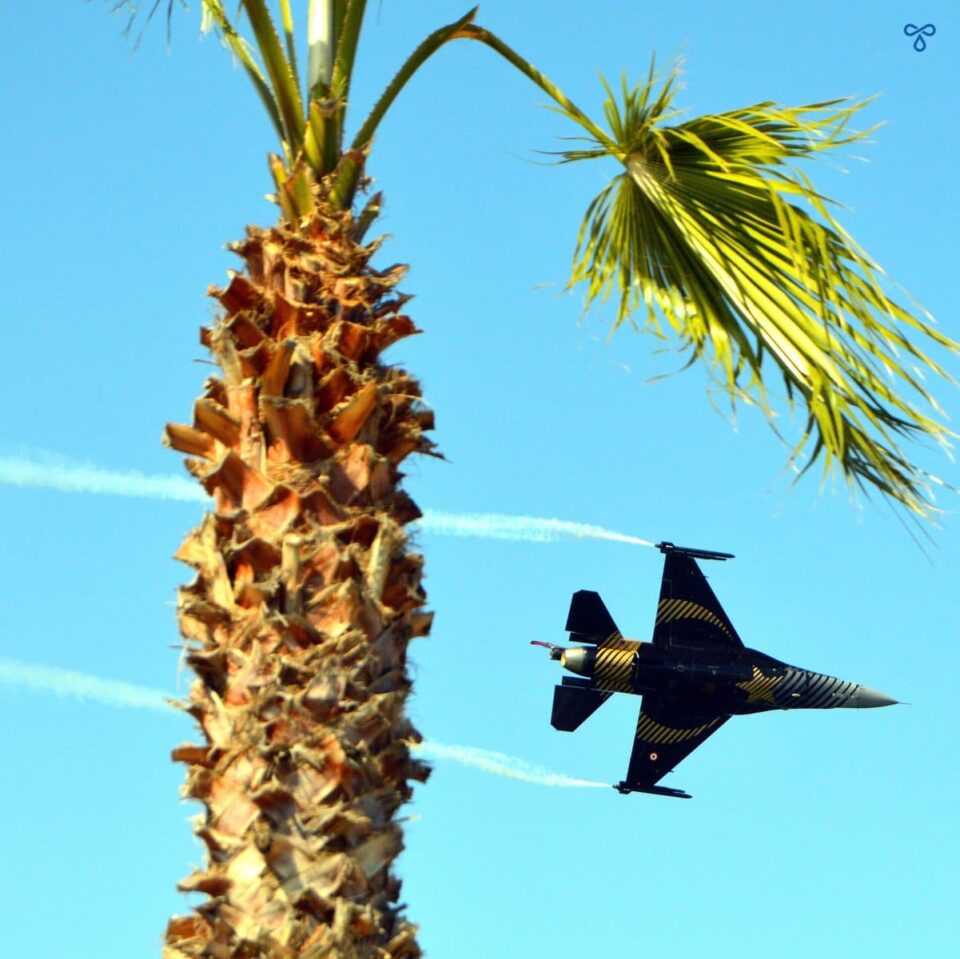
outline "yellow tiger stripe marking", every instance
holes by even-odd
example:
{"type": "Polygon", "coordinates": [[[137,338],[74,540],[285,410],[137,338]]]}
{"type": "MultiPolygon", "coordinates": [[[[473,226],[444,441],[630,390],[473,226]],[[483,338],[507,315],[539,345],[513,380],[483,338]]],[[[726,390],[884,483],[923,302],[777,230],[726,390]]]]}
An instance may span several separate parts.
{"type": "Polygon", "coordinates": [[[669,744],[687,741],[714,727],[719,721],[719,716],[697,727],[686,729],[669,727],[659,723],[647,715],[641,713],[636,732],[636,739],[658,744],[663,743],[669,744]]]}
{"type": "Polygon", "coordinates": [[[629,679],[635,654],[640,644],[636,641],[623,639],[619,633],[613,634],[598,647],[596,663],[594,669],[594,680],[599,688],[612,691],[633,692],[629,679]]]}
{"type": "Polygon", "coordinates": [[[715,626],[728,635],[731,635],[726,625],[715,613],[703,606],[693,601],[673,598],[662,598],[658,606],[657,616],[655,621],[657,625],[680,619],[697,619],[705,621],[715,626]]]}
{"type": "Polygon", "coordinates": [[[617,631],[608,636],[603,642],[599,644],[598,649],[608,650],[621,649],[628,649],[634,652],[641,644],[637,641],[624,639],[622,635],[617,631]]]}

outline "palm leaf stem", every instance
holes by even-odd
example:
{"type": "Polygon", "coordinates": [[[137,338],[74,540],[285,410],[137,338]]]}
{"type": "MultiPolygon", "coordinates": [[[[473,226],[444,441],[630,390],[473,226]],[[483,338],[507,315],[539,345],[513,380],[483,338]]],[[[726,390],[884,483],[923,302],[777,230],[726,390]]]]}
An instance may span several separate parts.
{"type": "Polygon", "coordinates": [[[351,0],[336,25],[336,53],[332,68],[330,87],[330,97],[338,105],[326,120],[324,167],[324,173],[333,171],[341,154],[345,116],[349,103],[350,86],[367,0],[351,0]]]}
{"type": "Polygon", "coordinates": [[[466,23],[451,39],[470,39],[483,43],[499,54],[544,91],[552,99],[559,105],[563,113],[576,121],[595,138],[612,152],[618,154],[617,145],[551,81],[528,61],[488,30],[472,23],[466,23]]]}
{"type": "Polygon", "coordinates": [[[347,209],[352,205],[362,169],[361,161],[368,151],[377,127],[396,98],[419,67],[473,19],[478,8],[474,7],[458,20],[436,30],[423,40],[405,62],[381,95],[354,138],[351,147],[341,158],[331,195],[335,204],[342,209],[347,209]]]}
{"type": "Polygon", "coordinates": [[[308,101],[319,95],[326,96],[331,82],[333,39],[335,35],[335,0],[309,0],[307,15],[307,39],[308,53],[307,86],[308,101]]]}
{"type": "Polygon", "coordinates": [[[336,35],[336,54],[332,69],[331,89],[335,97],[346,102],[348,96],[367,0],[352,0],[347,7],[336,35]]]}
{"type": "Polygon", "coordinates": [[[249,20],[269,78],[283,130],[283,140],[288,159],[292,161],[302,149],[304,136],[304,109],[296,78],[290,63],[284,53],[265,0],[240,0],[249,20]]]}
{"type": "MultiPolygon", "coordinates": [[[[547,77],[494,34],[472,22],[478,8],[473,8],[464,17],[430,34],[413,52],[384,91],[354,138],[350,150],[361,156],[368,151],[377,127],[396,98],[416,71],[436,52],[448,42],[458,39],[469,39],[482,43],[499,54],[544,91],[559,105],[561,112],[578,123],[608,150],[617,154],[622,161],[626,158],[617,148],[617,144],[581,110],[547,77]]],[[[349,161],[344,164],[334,193],[337,204],[346,209],[352,202],[360,172],[359,163],[349,161]]]]}
{"type": "Polygon", "coordinates": [[[284,38],[289,65],[291,71],[295,77],[299,75],[296,52],[293,21],[290,0],[280,0],[281,22],[284,34],[284,38]]]}
{"type": "Polygon", "coordinates": [[[283,142],[285,136],[283,123],[273,94],[248,45],[227,16],[221,0],[204,0],[203,4],[204,24],[213,23],[222,34],[231,51],[245,70],[266,110],[279,140],[283,142]]]}

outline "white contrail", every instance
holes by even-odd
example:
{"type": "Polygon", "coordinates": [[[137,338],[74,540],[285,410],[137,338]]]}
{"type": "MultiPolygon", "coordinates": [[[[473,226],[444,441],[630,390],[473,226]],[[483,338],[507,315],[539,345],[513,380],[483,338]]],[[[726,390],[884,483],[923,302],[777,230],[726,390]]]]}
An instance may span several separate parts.
{"type": "Polygon", "coordinates": [[[577,539],[587,538],[613,541],[644,546],[654,546],[650,541],[594,525],[549,518],[488,513],[464,514],[451,514],[425,510],[422,517],[418,522],[424,529],[434,533],[458,536],[541,542],[553,542],[572,538],[577,539]]]}
{"type": "Polygon", "coordinates": [[[507,754],[468,746],[443,744],[432,740],[413,745],[415,751],[427,758],[443,761],[447,760],[499,776],[539,785],[554,787],[595,788],[608,788],[609,784],[601,782],[574,778],[561,774],[555,773],[507,754]]]}
{"type": "MultiPolygon", "coordinates": [[[[180,501],[207,502],[210,498],[195,482],[176,475],[146,475],[136,471],[113,471],[67,462],[53,455],[36,455],[32,458],[0,456],[0,482],[20,486],[51,489],[66,492],[112,495],[180,501]]],[[[427,510],[417,524],[424,531],[440,535],[535,542],[554,542],[572,539],[596,539],[643,546],[654,546],[651,541],[594,525],[551,518],[485,513],[450,513],[427,510]]]]}
{"type": "Polygon", "coordinates": [[[104,705],[170,712],[172,708],[167,701],[167,695],[161,691],[120,681],[106,680],[79,672],[23,662],[0,656],[0,681],[38,691],[48,692],[94,701],[104,705]]]}
{"type": "MultiPolygon", "coordinates": [[[[119,681],[107,680],[87,674],[0,657],[0,681],[32,690],[79,698],[114,707],[132,708],[173,713],[173,709],[168,701],[171,697],[159,690],[119,681]]],[[[605,783],[578,779],[555,773],[502,753],[467,746],[449,745],[430,740],[413,746],[425,758],[453,762],[499,776],[545,786],[562,787],[606,787],[605,783]]]]}
{"type": "Polygon", "coordinates": [[[177,475],[149,476],[136,471],[112,471],[67,462],[53,455],[39,455],[33,458],[0,456],[0,482],[20,486],[52,489],[63,492],[115,495],[143,498],[202,502],[210,498],[196,482],[177,475]]]}

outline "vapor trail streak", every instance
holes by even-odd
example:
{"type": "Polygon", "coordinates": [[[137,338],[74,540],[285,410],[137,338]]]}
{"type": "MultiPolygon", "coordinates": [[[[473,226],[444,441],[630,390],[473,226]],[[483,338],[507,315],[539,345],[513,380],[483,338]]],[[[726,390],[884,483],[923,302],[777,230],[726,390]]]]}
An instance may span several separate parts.
{"type": "Polygon", "coordinates": [[[608,788],[608,783],[579,779],[555,773],[507,754],[468,746],[444,744],[431,740],[414,745],[414,750],[424,757],[441,761],[445,760],[503,777],[543,786],[583,788],[608,788]]]}
{"type": "Polygon", "coordinates": [[[0,482],[17,486],[52,489],[63,492],[126,496],[130,497],[203,502],[209,498],[195,481],[176,475],[148,476],[136,471],[109,471],[90,466],[68,463],[55,456],[31,458],[20,457],[0,457],[0,482]]]}
{"type": "Polygon", "coordinates": [[[85,699],[109,706],[171,712],[172,708],[166,701],[167,695],[161,691],[119,681],[106,680],[83,673],[46,666],[27,663],[0,656],[0,681],[32,690],[85,699]]]}
{"type": "Polygon", "coordinates": [[[424,529],[435,533],[457,536],[541,542],[552,542],[569,539],[582,539],[586,538],[613,541],[644,546],[654,546],[650,541],[593,525],[557,519],[515,515],[481,513],[473,514],[451,514],[425,510],[423,516],[418,522],[424,529]]]}
{"type": "MultiPolygon", "coordinates": [[[[0,657],[0,683],[6,683],[36,691],[74,697],[113,707],[131,708],[172,713],[167,694],[159,690],[119,681],[107,680],[87,674],[0,657]]],[[[506,754],[466,746],[448,745],[432,741],[426,741],[413,747],[424,758],[453,762],[499,776],[545,786],[562,787],[601,787],[607,784],[572,778],[551,772],[506,754]]]]}
{"type": "MultiPolygon", "coordinates": [[[[146,475],[136,471],[110,471],[90,466],[68,463],[57,457],[0,457],[0,483],[25,487],[54,489],[63,492],[110,495],[205,503],[210,499],[195,482],[176,475],[146,475]]],[[[642,546],[654,546],[650,541],[594,525],[550,518],[487,513],[450,513],[428,510],[416,524],[426,532],[441,535],[530,542],[555,542],[573,539],[595,539],[642,546]]]]}

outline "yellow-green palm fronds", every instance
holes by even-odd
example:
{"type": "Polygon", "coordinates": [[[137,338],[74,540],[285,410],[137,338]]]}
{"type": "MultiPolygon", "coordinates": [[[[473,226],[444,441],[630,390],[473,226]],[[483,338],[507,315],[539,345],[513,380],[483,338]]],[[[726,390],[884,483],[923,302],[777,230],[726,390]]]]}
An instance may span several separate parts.
{"type": "Polygon", "coordinates": [[[664,321],[694,358],[703,360],[731,398],[752,401],[774,417],[762,366],[768,356],[779,368],[790,405],[799,398],[809,416],[791,462],[807,451],[805,469],[821,457],[827,470],[838,467],[850,481],[878,489],[922,516],[932,510],[931,476],[913,464],[898,445],[904,438],[931,437],[945,446],[952,432],[918,407],[941,412],[922,379],[921,368],[952,379],[919,343],[960,353],[960,345],[885,295],[879,279],[881,271],[830,214],[830,203],[790,161],[862,138],[847,130],[850,119],[865,104],[839,100],[790,108],[766,102],[669,126],[678,73],[673,70],[658,92],[652,68],[646,81],[631,88],[624,82],[619,103],[608,85],[604,108],[609,132],[602,141],[589,132],[586,148],[561,152],[561,163],[614,156],[625,168],[588,206],[579,235],[570,284],[585,284],[587,307],[612,295],[618,299],[615,327],[643,313],[646,327],[664,333],[664,321]]]}

